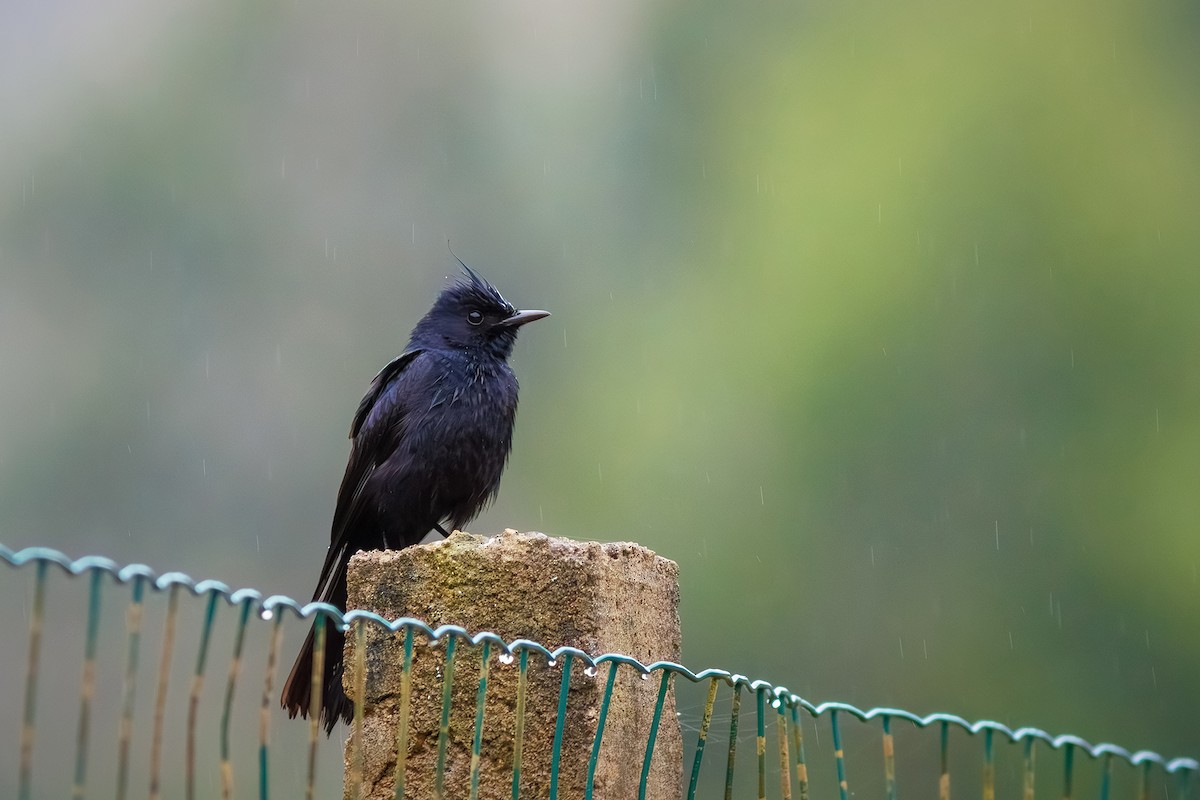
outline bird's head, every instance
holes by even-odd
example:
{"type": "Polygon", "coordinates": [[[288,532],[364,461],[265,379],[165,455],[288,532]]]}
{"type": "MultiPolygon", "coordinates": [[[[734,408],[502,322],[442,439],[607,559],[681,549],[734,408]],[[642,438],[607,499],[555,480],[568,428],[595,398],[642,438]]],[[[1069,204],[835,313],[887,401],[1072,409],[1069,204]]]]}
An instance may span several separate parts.
{"type": "Polygon", "coordinates": [[[511,354],[520,326],[551,315],[547,310],[519,310],[506,300],[493,285],[460,262],[467,276],[444,288],[431,309],[413,330],[412,341],[440,347],[446,346],[463,349],[481,348],[504,360],[511,354]]]}

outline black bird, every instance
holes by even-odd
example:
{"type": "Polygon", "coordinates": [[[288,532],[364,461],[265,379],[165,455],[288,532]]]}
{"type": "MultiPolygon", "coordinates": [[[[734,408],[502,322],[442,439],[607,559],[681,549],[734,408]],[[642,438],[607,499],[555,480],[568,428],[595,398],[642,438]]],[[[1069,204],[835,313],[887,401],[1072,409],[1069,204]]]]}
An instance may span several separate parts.
{"type": "MultiPolygon", "coordinates": [[[[508,363],[520,326],[550,315],[542,310],[518,311],[489,283],[463,264],[467,277],[445,288],[413,330],[407,349],[379,372],[359,405],[350,429],[351,452],[334,511],[330,545],[313,598],[346,610],[346,564],[357,550],[403,548],[420,542],[432,529],[442,533],[465,526],[495,496],[510,450],[518,398],[518,382],[508,363]]],[[[327,621],[326,628],[321,715],[328,734],[339,720],[350,722],[354,707],[342,688],[344,633],[327,621]]],[[[309,715],[314,638],[311,630],[283,688],[281,703],[291,717],[309,715]]]]}

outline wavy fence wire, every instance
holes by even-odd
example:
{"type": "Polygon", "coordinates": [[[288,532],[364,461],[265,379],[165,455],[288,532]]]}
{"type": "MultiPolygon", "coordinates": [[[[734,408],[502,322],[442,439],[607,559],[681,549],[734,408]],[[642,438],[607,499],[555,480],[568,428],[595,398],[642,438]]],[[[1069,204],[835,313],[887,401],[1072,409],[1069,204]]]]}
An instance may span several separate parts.
{"type": "MultiPolygon", "coordinates": [[[[714,668],[696,673],[669,661],[646,665],[624,655],[587,653],[445,626],[435,629],[416,619],[385,620],[373,614],[296,601],[171,572],[159,575],[144,565],[119,566],[99,556],[74,560],[44,547],[12,551],[0,545],[0,557],[27,580],[0,579],[0,604],[23,612],[0,616],[0,714],[0,796],[22,799],[67,797],[336,797],[344,791],[341,741],[327,742],[314,723],[287,722],[278,709],[279,672],[314,619],[329,616],[362,642],[369,625],[383,626],[403,639],[405,656],[400,704],[402,720],[415,693],[442,698],[442,725],[433,784],[435,795],[444,782],[446,740],[456,663],[478,668],[473,747],[479,753],[488,680],[495,669],[517,670],[518,691],[515,727],[502,794],[521,797],[523,694],[529,668],[536,661],[561,671],[549,797],[558,799],[557,774],[570,682],[581,677],[604,682],[602,706],[591,740],[586,800],[592,797],[591,777],[603,745],[608,703],[619,670],[657,682],[657,701],[641,759],[642,799],[660,725],[679,723],[686,734],[681,796],[690,798],[829,798],[869,797],[930,796],[950,800],[952,778],[984,798],[1081,797],[1184,800],[1198,761],[1088,742],[1078,737],[941,714],[920,716],[894,708],[861,709],[838,701],[815,705],[784,688],[714,668]],[[409,678],[414,650],[440,646],[446,664],[440,686],[414,686],[409,678]],[[667,692],[675,690],[679,720],[662,720],[667,692]]],[[[361,705],[349,730],[348,793],[354,797],[362,782],[361,705]]],[[[406,759],[394,765],[395,798],[405,797],[406,759]]],[[[407,726],[401,726],[396,752],[407,753],[407,726]]],[[[476,767],[469,783],[472,800],[481,789],[476,767]]],[[[364,673],[361,656],[350,667],[356,680],[364,673]]]]}

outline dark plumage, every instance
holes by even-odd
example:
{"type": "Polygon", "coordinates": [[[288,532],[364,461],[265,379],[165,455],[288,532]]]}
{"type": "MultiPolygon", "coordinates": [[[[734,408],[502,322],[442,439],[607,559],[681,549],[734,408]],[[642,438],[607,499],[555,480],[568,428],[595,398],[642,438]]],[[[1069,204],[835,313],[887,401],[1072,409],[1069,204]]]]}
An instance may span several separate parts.
{"type": "MultiPolygon", "coordinates": [[[[492,285],[463,265],[468,277],[445,288],[413,330],[406,350],[380,371],[362,400],[350,426],[351,452],[335,507],[330,544],[313,599],[346,609],[346,564],[357,550],[402,548],[419,542],[430,530],[446,531],[465,526],[494,497],[510,450],[518,398],[518,383],[508,363],[520,326],[549,315],[546,311],[517,311],[492,285]]],[[[350,722],[354,708],[342,689],[344,634],[327,623],[321,710],[327,733],[340,720],[350,722]]],[[[310,713],[313,636],[311,630],[284,686],[281,701],[291,717],[310,713]]]]}

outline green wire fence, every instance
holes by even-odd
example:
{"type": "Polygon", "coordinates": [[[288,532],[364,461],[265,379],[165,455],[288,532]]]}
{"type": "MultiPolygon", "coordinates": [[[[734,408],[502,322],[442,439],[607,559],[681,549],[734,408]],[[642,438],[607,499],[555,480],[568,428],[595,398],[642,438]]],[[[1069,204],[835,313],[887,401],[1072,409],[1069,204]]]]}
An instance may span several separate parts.
{"type": "MultiPolygon", "coordinates": [[[[583,800],[591,800],[617,677],[638,674],[658,687],[640,762],[638,798],[644,800],[661,726],[678,723],[688,731],[678,798],[849,799],[852,794],[897,800],[900,792],[951,800],[951,775],[962,775],[983,798],[1081,797],[1185,800],[1199,762],[1044,732],[944,714],[921,716],[892,707],[865,710],[840,702],[812,703],[782,687],[716,669],[694,672],[674,662],[643,663],[622,654],[598,655],[444,625],[434,629],[417,619],[386,620],[374,614],[241,590],[213,581],[90,557],[75,560],[43,547],[14,552],[0,544],[0,558],[28,580],[1,580],[0,591],[16,585],[24,605],[23,632],[1,629],[0,680],[13,705],[0,725],[0,796],[28,800],[46,797],[299,797],[357,796],[364,783],[362,692],[369,626],[383,628],[402,642],[399,715],[390,788],[395,799],[411,796],[409,721],[414,696],[442,698],[434,774],[426,777],[435,798],[445,796],[455,677],[477,668],[472,714],[469,796],[522,796],[522,766],[530,756],[525,739],[526,690],[535,667],[560,671],[548,798],[558,800],[564,736],[575,680],[603,682],[599,714],[590,730],[583,800]],[[349,668],[359,690],[343,768],[340,742],[327,744],[316,723],[272,724],[278,720],[279,665],[293,654],[284,648],[285,628],[299,634],[326,618],[341,626],[358,645],[349,668]],[[485,701],[499,670],[516,671],[517,692],[504,786],[487,785],[479,766],[486,728],[485,701]],[[412,679],[414,659],[425,648],[441,647],[440,686],[417,686],[412,679]],[[679,719],[665,721],[666,698],[675,692],[679,719]],[[1052,750],[1060,764],[1048,771],[1038,765],[1052,750]],[[128,593],[114,604],[107,599],[115,586],[128,593]],[[69,580],[51,577],[58,566],[69,580]]],[[[316,625],[319,653],[325,625],[316,625]]]]}

